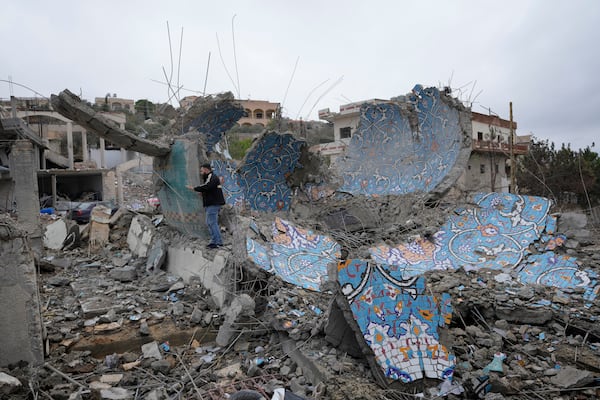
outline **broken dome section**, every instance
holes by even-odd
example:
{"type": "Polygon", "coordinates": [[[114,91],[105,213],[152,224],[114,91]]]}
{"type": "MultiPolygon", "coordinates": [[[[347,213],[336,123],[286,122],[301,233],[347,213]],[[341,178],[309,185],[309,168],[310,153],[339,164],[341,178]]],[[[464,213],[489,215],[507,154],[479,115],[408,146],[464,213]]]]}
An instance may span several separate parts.
{"type": "Polygon", "coordinates": [[[345,313],[348,324],[354,331],[358,342],[371,365],[375,376],[383,386],[387,386],[389,379],[409,383],[423,378],[450,379],[454,374],[455,358],[441,342],[438,329],[446,327],[450,323],[452,314],[451,298],[447,293],[440,296],[426,294],[425,279],[421,277],[403,278],[398,269],[388,265],[375,263],[364,260],[351,259],[339,263],[337,269],[337,281],[340,289],[335,301],[342,310],[351,311],[345,313]]]}
{"type": "Polygon", "coordinates": [[[192,131],[196,131],[202,135],[207,152],[210,153],[214,151],[217,144],[222,140],[224,133],[232,127],[244,114],[244,108],[235,100],[231,91],[214,96],[198,97],[194,102],[190,108],[180,119],[175,125],[175,129],[183,126],[182,133],[187,133],[192,131]]]}
{"type": "Polygon", "coordinates": [[[288,179],[296,169],[302,167],[300,160],[302,151],[306,149],[306,142],[295,138],[292,134],[282,134],[274,132],[267,132],[257,139],[244,158],[238,169],[238,183],[244,194],[245,200],[251,209],[259,211],[272,212],[289,209],[292,201],[292,189],[288,183],[288,179]]]}
{"type": "Polygon", "coordinates": [[[264,237],[260,233],[259,228],[255,225],[251,228],[258,234],[256,238],[247,237],[246,241],[248,257],[257,265],[265,270],[278,276],[283,280],[300,287],[316,291],[320,291],[320,285],[327,280],[327,265],[331,263],[337,263],[341,256],[341,246],[329,237],[317,234],[309,230],[295,226],[291,223],[276,216],[272,226],[272,241],[261,240],[257,237],[264,237]]]}
{"type": "Polygon", "coordinates": [[[227,204],[239,208],[243,208],[245,205],[245,197],[244,192],[238,181],[239,181],[237,171],[238,165],[235,160],[212,160],[211,165],[213,170],[219,177],[221,181],[225,199],[227,204]]]}
{"type": "Polygon", "coordinates": [[[475,207],[458,209],[431,239],[419,238],[411,242],[399,244],[395,246],[381,245],[369,249],[372,258],[377,262],[393,265],[401,271],[404,278],[420,275],[428,271],[463,268],[468,271],[484,268],[503,271],[510,274],[523,284],[540,284],[561,288],[583,288],[587,301],[593,300],[600,289],[598,284],[597,275],[594,271],[581,269],[573,257],[559,254],[553,251],[565,241],[564,236],[556,233],[556,217],[550,214],[552,203],[549,199],[532,196],[523,196],[507,193],[476,194],[473,199],[475,207]]]}
{"type": "Polygon", "coordinates": [[[359,126],[352,137],[346,151],[333,168],[343,178],[343,185],[337,190],[355,195],[361,194],[370,195],[403,194],[414,192],[437,193],[442,194],[454,184],[466,166],[471,150],[471,137],[470,112],[457,100],[433,87],[427,89],[418,84],[409,95],[397,98],[393,101],[376,103],[366,103],[361,106],[359,126]]]}

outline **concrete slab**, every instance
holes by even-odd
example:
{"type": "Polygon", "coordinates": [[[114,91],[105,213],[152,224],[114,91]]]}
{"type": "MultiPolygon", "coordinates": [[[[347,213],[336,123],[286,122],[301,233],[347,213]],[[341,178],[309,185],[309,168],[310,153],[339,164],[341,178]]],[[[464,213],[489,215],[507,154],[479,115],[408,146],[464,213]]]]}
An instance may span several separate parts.
{"type": "Polygon", "coordinates": [[[226,268],[230,253],[224,250],[210,250],[204,251],[187,247],[170,246],[167,255],[167,272],[180,276],[187,283],[192,276],[199,277],[204,287],[210,291],[212,299],[219,308],[222,308],[226,301],[234,291],[232,287],[234,281],[233,276],[234,271],[226,268]]]}
{"type": "Polygon", "coordinates": [[[127,238],[127,243],[132,254],[138,257],[146,257],[153,238],[155,233],[155,228],[150,218],[144,215],[137,215],[132,219],[127,238]]]}
{"type": "Polygon", "coordinates": [[[49,224],[45,227],[45,231],[43,237],[44,247],[48,249],[55,250],[60,250],[66,237],[68,233],[68,228],[67,224],[63,219],[59,219],[49,224]]]}

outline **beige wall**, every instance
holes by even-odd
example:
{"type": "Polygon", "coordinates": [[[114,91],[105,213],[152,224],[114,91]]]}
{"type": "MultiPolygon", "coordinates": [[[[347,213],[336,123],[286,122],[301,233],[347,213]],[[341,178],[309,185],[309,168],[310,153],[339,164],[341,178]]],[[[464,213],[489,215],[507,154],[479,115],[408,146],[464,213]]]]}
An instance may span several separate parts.
{"type": "Polygon", "coordinates": [[[495,178],[494,192],[508,192],[510,181],[506,174],[507,157],[497,153],[488,153],[472,152],[468,164],[467,168],[458,180],[457,184],[461,189],[473,192],[488,192],[492,191],[492,170],[497,164],[497,172],[495,178]]]}
{"type": "Polygon", "coordinates": [[[240,103],[249,116],[240,118],[237,123],[240,125],[254,125],[258,124],[264,126],[275,117],[279,108],[279,103],[275,103],[259,100],[240,100],[240,103]]]}

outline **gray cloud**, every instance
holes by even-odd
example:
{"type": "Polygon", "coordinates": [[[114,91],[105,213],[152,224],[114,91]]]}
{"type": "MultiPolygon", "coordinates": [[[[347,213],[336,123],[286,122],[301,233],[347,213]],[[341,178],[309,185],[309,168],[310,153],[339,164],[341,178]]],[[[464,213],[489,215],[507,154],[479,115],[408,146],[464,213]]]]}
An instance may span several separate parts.
{"type": "MultiPolygon", "coordinates": [[[[169,20],[175,63],[178,56],[181,27],[184,31],[179,82],[188,89],[202,90],[207,59],[211,51],[211,63],[207,88],[209,92],[235,91],[220,59],[215,34],[219,35],[225,65],[236,81],[232,42],[231,19],[235,13],[235,34],[241,96],[276,101],[282,101],[296,58],[301,58],[284,107],[289,117],[304,116],[328,86],[343,76],[343,80],[319,101],[309,117],[316,118],[316,110],[327,107],[335,109],[350,99],[387,98],[408,92],[415,84],[465,86],[460,93],[465,100],[478,94],[473,109],[481,113],[488,109],[508,119],[508,103],[512,100],[520,134],[532,133],[559,143],[568,141],[575,147],[584,146],[599,138],[600,82],[600,64],[596,41],[600,36],[600,3],[593,1],[556,2],[511,0],[496,4],[473,1],[405,2],[317,1],[291,2],[269,1],[254,2],[236,1],[223,3],[137,1],[106,1],[99,4],[61,0],[52,2],[7,2],[0,17],[0,34],[4,39],[0,79],[11,78],[46,95],[68,88],[90,99],[111,92],[126,97],[166,101],[167,87],[152,80],[164,80],[162,69],[171,70],[166,24],[169,20]],[[327,78],[329,82],[309,97],[311,90],[327,78]]],[[[0,97],[7,98],[11,94],[8,85],[0,82],[0,97]]],[[[30,92],[14,87],[15,95],[30,96],[30,92]]]]}

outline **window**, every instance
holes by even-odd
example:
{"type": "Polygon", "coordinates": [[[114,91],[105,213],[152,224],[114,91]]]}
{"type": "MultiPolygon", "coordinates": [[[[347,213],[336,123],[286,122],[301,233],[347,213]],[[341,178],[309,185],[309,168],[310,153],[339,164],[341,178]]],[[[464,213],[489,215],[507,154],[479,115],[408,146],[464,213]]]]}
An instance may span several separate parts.
{"type": "Polygon", "coordinates": [[[351,137],[351,127],[343,127],[345,128],[340,128],[339,133],[340,131],[340,139],[349,138],[351,137]]]}
{"type": "Polygon", "coordinates": [[[480,167],[480,173],[483,174],[485,173],[485,164],[481,164],[480,167]]]}
{"type": "Polygon", "coordinates": [[[482,141],[483,139],[483,132],[477,132],[477,139],[478,141],[482,141]]]}

